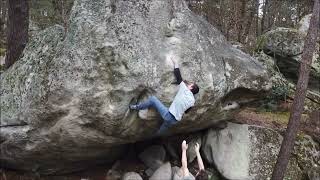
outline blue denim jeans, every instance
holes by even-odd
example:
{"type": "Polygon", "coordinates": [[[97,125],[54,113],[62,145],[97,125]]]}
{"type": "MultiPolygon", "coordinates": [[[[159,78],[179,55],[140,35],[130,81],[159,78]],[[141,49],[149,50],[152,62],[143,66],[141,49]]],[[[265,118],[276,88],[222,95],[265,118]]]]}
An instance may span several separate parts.
{"type": "Polygon", "coordinates": [[[146,109],[150,107],[152,107],[156,109],[160,114],[162,118],[164,121],[156,134],[159,135],[161,134],[170,127],[178,122],[175,118],[169,111],[169,110],[159,99],[154,96],[150,96],[146,101],[141,103],[137,105],[137,109],[140,110],[146,109]]]}

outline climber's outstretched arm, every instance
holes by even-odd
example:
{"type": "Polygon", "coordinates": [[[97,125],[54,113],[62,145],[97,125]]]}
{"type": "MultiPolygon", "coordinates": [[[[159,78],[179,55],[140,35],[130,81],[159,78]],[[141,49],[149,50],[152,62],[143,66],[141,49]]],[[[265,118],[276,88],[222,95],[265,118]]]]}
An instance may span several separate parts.
{"type": "Polygon", "coordinates": [[[176,78],[176,82],[173,84],[180,84],[183,80],[181,76],[181,75],[178,64],[171,56],[171,60],[174,65],[174,74],[176,78]]]}
{"type": "Polygon", "coordinates": [[[194,147],[197,158],[198,165],[199,169],[199,173],[201,170],[205,170],[205,169],[201,156],[199,151],[200,147],[200,146],[197,142],[195,146],[196,147],[194,147]]]}
{"type": "Polygon", "coordinates": [[[181,169],[183,174],[183,176],[188,176],[189,172],[187,165],[187,159],[186,152],[188,148],[188,143],[187,145],[185,139],[182,143],[181,148],[182,146],[182,154],[181,161],[182,165],[181,169]]]}

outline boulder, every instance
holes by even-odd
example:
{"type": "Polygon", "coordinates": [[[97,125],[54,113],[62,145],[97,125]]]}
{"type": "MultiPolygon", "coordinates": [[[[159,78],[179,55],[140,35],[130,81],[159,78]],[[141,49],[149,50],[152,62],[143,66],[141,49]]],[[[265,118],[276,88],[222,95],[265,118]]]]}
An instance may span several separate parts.
{"type": "Polygon", "coordinates": [[[0,159],[3,167],[31,171],[41,174],[51,174],[64,173],[79,170],[94,164],[103,163],[111,163],[123,155],[127,144],[147,139],[153,136],[162,121],[158,114],[148,110],[142,121],[136,111],[128,111],[128,103],[140,101],[150,95],[156,96],[168,106],[176,94],[177,86],[170,84],[174,81],[173,68],[169,58],[176,58],[180,66],[182,75],[186,80],[196,81],[200,88],[200,93],[196,97],[196,104],[190,113],[184,115],[183,120],[170,129],[169,134],[195,131],[206,128],[217,122],[230,119],[239,108],[223,109],[230,101],[243,104],[261,97],[261,93],[270,89],[267,73],[261,64],[248,55],[230,45],[216,28],[200,17],[192,13],[183,0],[162,1],[158,0],[94,0],[76,0],[73,6],[66,33],[62,27],[57,25],[39,32],[32,37],[19,60],[1,75],[1,100],[0,159]]]}
{"type": "Polygon", "coordinates": [[[170,162],[168,162],[159,167],[149,179],[150,180],[170,180],[172,177],[172,171],[170,162]]]}
{"type": "Polygon", "coordinates": [[[320,148],[319,143],[315,142],[309,135],[299,134],[296,140],[293,154],[297,157],[297,161],[299,165],[306,175],[311,173],[311,169],[313,173],[310,174],[314,174],[316,174],[313,172],[315,172],[319,173],[316,175],[320,176],[320,148]]]}
{"type": "MultiPolygon", "coordinates": [[[[282,28],[277,28],[268,32],[263,35],[263,52],[275,59],[275,64],[279,70],[285,77],[287,79],[296,84],[298,79],[300,63],[302,60],[302,54],[304,46],[304,43],[306,35],[298,30],[290,28],[284,28],[280,27],[282,28]]],[[[316,49],[314,53],[313,60],[311,67],[310,77],[309,82],[308,88],[320,94],[319,90],[320,88],[320,70],[319,47],[320,47],[318,42],[316,49]]]]}
{"type": "Polygon", "coordinates": [[[312,169],[308,170],[307,176],[308,178],[308,180],[319,180],[320,178],[320,167],[313,167],[312,169]]]}
{"type": "Polygon", "coordinates": [[[192,138],[187,142],[188,144],[187,155],[187,159],[188,163],[191,163],[195,158],[196,160],[196,155],[195,148],[194,148],[197,142],[199,145],[201,149],[202,138],[202,134],[198,133],[197,134],[193,134],[192,138]]]}
{"type": "MultiPolygon", "coordinates": [[[[271,178],[271,174],[273,170],[274,165],[275,165],[280,148],[282,141],[283,137],[276,131],[271,129],[261,127],[253,126],[248,127],[249,134],[250,144],[248,144],[251,148],[249,159],[250,159],[249,174],[254,179],[258,180],[259,179],[264,179],[271,178]]],[[[298,180],[302,180],[302,172],[300,168],[296,158],[291,157],[289,162],[285,176],[285,179],[298,180]]]]}
{"type": "MultiPolygon", "coordinates": [[[[255,58],[262,63],[267,70],[270,75],[270,80],[273,84],[272,93],[273,96],[282,95],[280,96],[289,95],[293,95],[295,90],[295,86],[297,82],[302,53],[304,46],[304,42],[306,34],[299,30],[291,28],[277,28],[264,34],[261,38],[259,46],[263,47],[263,52],[260,52],[255,55],[255,58]]],[[[311,69],[306,101],[304,109],[308,112],[318,109],[320,101],[320,59],[319,52],[320,44],[317,43],[316,51],[314,53],[311,69]]]]}
{"type": "MultiPolygon", "coordinates": [[[[222,130],[217,131],[212,129],[208,130],[208,131],[204,138],[204,143],[202,150],[205,159],[210,163],[215,165],[220,173],[227,179],[250,179],[257,180],[270,178],[273,170],[273,167],[276,161],[282,139],[282,136],[277,132],[273,130],[261,127],[229,123],[227,128],[222,130]]],[[[296,180],[300,180],[302,177],[302,171],[298,163],[298,160],[292,157],[289,164],[285,178],[296,180]]]]}
{"type": "Polygon", "coordinates": [[[210,128],[204,138],[204,144],[201,150],[202,150],[205,159],[211,164],[215,164],[217,168],[222,175],[228,179],[249,179],[249,162],[250,146],[248,146],[249,142],[249,134],[247,125],[240,125],[230,123],[227,128],[219,131],[210,128]]]}
{"type": "MultiPolygon", "coordinates": [[[[273,105],[272,104],[276,103],[272,100],[279,99],[285,99],[286,96],[293,96],[295,91],[295,85],[293,80],[285,77],[281,72],[281,71],[277,65],[276,66],[277,59],[268,55],[263,52],[257,52],[254,57],[263,64],[263,65],[267,70],[270,75],[270,81],[272,84],[272,88],[271,93],[268,97],[268,99],[272,101],[266,101],[265,103],[267,102],[266,106],[270,109],[277,109],[277,107],[273,105]]],[[[310,113],[319,109],[320,97],[320,92],[313,89],[308,89],[307,92],[304,107],[305,113],[310,113]]]]}
{"type": "Polygon", "coordinates": [[[312,14],[307,14],[309,15],[304,16],[298,23],[296,28],[302,33],[306,35],[307,35],[307,34],[309,27],[310,22],[312,14]]]}
{"type": "Polygon", "coordinates": [[[122,176],[120,172],[116,170],[112,169],[108,170],[108,171],[106,175],[105,180],[120,180],[122,176]]]}
{"type": "Polygon", "coordinates": [[[138,173],[134,172],[128,172],[124,174],[122,178],[122,180],[144,180],[142,178],[138,173]]]}
{"type": "Polygon", "coordinates": [[[154,171],[160,167],[164,162],[166,156],[166,152],[163,146],[157,145],[152,146],[147,148],[141,153],[139,155],[140,160],[148,167],[150,168],[154,171]]]}

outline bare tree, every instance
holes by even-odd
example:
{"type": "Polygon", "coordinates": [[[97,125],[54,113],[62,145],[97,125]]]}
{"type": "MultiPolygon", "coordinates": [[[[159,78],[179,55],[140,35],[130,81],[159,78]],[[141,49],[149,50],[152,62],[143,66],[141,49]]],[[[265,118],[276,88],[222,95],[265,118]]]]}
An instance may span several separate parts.
{"type": "Polygon", "coordinates": [[[246,10],[247,4],[247,0],[241,0],[240,10],[239,14],[238,18],[239,16],[238,25],[238,34],[237,41],[239,42],[243,42],[243,31],[245,27],[246,12],[247,8],[246,10]]]}
{"type": "MultiPolygon", "coordinates": [[[[6,36],[6,29],[7,13],[7,6],[6,2],[8,1],[5,0],[1,0],[0,3],[1,6],[0,7],[1,16],[0,17],[0,41],[1,45],[0,43],[0,48],[4,48],[4,44],[5,44],[4,40],[6,36]]],[[[0,55],[2,55],[1,53],[0,55]]]]}
{"type": "Polygon", "coordinates": [[[2,30],[5,25],[7,13],[7,9],[6,0],[1,0],[0,3],[1,7],[0,5],[1,18],[0,16],[1,29],[2,27],[2,30]]]}
{"type": "Polygon", "coordinates": [[[292,149],[293,149],[296,136],[297,132],[299,129],[300,121],[307,89],[308,81],[309,81],[310,65],[312,62],[313,54],[315,50],[319,28],[319,21],[320,5],[319,0],[315,0],[314,3],[313,14],[311,19],[307,37],[306,38],[304,46],[304,50],[302,56],[302,61],[300,67],[299,73],[299,77],[296,88],[295,96],[293,104],[291,111],[288,125],[281,147],[275,167],[272,176],[272,180],[283,180],[285,173],[292,149]]]}
{"type": "Polygon", "coordinates": [[[264,0],[263,5],[263,9],[262,13],[263,11],[261,22],[261,27],[260,25],[261,29],[261,34],[264,33],[265,29],[265,21],[267,17],[268,8],[269,4],[269,0],[264,0]]]}
{"type": "Polygon", "coordinates": [[[251,26],[252,28],[252,23],[255,17],[256,14],[256,21],[258,21],[258,15],[259,11],[258,13],[259,5],[259,0],[254,0],[249,11],[250,12],[248,18],[246,18],[245,29],[243,35],[243,36],[245,43],[247,42],[247,38],[250,32],[251,26]]]}
{"type": "Polygon", "coordinates": [[[5,67],[8,68],[16,61],[18,60],[22,53],[27,43],[28,39],[29,14],[29,9],[28,0],[8,0],[8,15],[7,26],[8,30],[7,37],[7,52],[5,62],[5,67]]]}

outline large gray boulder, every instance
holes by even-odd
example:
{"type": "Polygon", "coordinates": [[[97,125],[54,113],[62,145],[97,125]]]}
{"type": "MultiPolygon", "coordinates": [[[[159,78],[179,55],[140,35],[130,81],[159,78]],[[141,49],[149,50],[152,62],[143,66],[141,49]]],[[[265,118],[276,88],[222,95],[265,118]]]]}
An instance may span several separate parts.
{"type": "Polygon", "coordinates": [[[157,113],[147,110],[141,120],[136,111],[128,111],[128,103],[143,99],[152,94],[156,96],[168,106],[176,93],[177,87],[171,84],[174,80],[170,57],[176,58],[180,65],[183,78],[196,81],[200,87],[200,93],[196,97],[196,105],[169,133],[191,132],[208,127],[213,124],[231,118],[235,108],[224,108],[230,102],[239,104],[249,102],[270,88],[266,72],[259,62],[228,44],[219,31],[203,19],[193,14],[182,0],[163,1],[159,0],[94,0],[76,0],[73,7],[67,32],[60,26],[54,26],[38,33],[30,40],[21,59],[1,75],[1,134],[0,157],[2,166],[16,169],[31,170],[41,174],[63,173],[78,170],[91,164],[113,162],[122,155],[127,143],[143,140],[152,136],[159,127],[161,120],[157,113]]]}
{"type": "MultiPolygon", "coordinates": [[[[233,180],[243,180],[250,179],[254,180],[267,179],[271,178],[271,174],[278,155],[283,137],[278,132],[274,130],[262,127],[229,123],[228,122],[228,127],[222,130],[209,129],[204,137],[202,149],[203,158],[211,164],[215,164],[219,172],[228,179],[233,180]]],[[[319,176],[319,169],[320,165],[319,144],[315,143],[312,138],[306,135],[300,135],[297,139],[294,151],[289,163],[286,174],[285,179],[298,180],[302,179],[303,176],[310,174],[313,176],[319,176]]]]}
{"type": "Polygon", "coordinates": [[[320,147],[319,143],[315,142],[309,135],[298,134],[294,149],[294,154],[298,161],[297,161],[302,170],[309,176],[316,177],[320,177],[320,147]]]}
{"type": "MultiPolygon", "coordinates": [[[[302,60],[302,54],[304,46],[304,42],[306,37],[305,33],[299,30],[291,28],[284,28],[280,27],[270,31],[264,34],[262,38],[263,44],[263,51],[274,59],[276,65],[278,70],[284,75],[286,79],[296,84],[298,79],[299,71],[300,64],[302,60]]],[[[317,43],[316,51],[314,52],[310,75],[309,84],[309,88],[319,94],[320,94],[320,59],[319,55],[320,53],[319,49],[320,47],[319,43],[317,43]]]]}
{"type": "Polygon", "coordinates": [[[248,125],[240,125],[229,123],[227,128],[221,130],[209,129],[207,133],[204,138],[204,144],[202,150],[205,159],[211,164],[215,164],[217,168],[222,175],[228,179],[233,180],[242,180],[249,179],[249,167],[250,161],[249,156],[251,150],[249,144],[250,143],[249,136],[248,125]]]}

